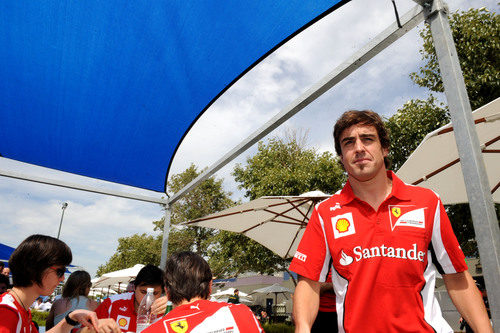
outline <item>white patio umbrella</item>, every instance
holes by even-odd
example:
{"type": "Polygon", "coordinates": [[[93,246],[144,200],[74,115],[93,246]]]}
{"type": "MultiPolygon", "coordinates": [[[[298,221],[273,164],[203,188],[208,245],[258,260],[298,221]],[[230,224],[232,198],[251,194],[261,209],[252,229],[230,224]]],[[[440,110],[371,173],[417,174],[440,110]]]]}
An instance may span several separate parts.
{"type": "Polygon", "coordinates": [[[270,285],[270,286],[254,290],[249,294],[251,295],[257,293],[269,294],[272,293],[275,295],[275,305],[277,305],[277,298],[279,293],[283,294],[286,299],[286,294],[289,293],[289,294],[293,293],[293,291],[280,285],[277,283],[270,285]]]}
{"type": "MultiPolygon", "coordinates": [[[[233,295],[236,288],[228,288],[228,289],[221,291],[220,290],[216,292],[211,294],[211,299],[219,301],[222,301],[227,302],[229,296],[233,295]]],[[[249,303],[253,302],[253,298],[246,293],[239,291],[240,302],[245,302],[249,303]]]]}
{"type": "MultiPolygon", "coordinates": [[[[468,203],[464,180],[459,159],[452,125],[450,123],[433,132],[429,133],[396,174],[407,183],[432,189],[439,194],[444,204],[468,203]]],[[[478,109],[472,113],[479,141],[494,202],[500,203],[500,165],[500,97],[486,105],[478,109]]]]}
{"type": "Polygon", "coordinates": [[[331,196],[319,191],[305,193],[299,196],[266,196],[251,201],[199,219],[183,223],[183,225],[205,227],[241,233],[258,242],[283,258],[287,258],[294,255],[315,204],[326,199],[331,196]]]}
{"type": "Polygon", "coordinates": [[[129,282],[135,278],[139,272],[139,271],[145,266],[141,264],[137,264],[132,267],[116,271],[103,274],[96,282],[93,282],[92,286],[93,288],[100,287],[111,287],[117,284],[117,288],[121,288],[122,284],[126,286],[129,282]]]}

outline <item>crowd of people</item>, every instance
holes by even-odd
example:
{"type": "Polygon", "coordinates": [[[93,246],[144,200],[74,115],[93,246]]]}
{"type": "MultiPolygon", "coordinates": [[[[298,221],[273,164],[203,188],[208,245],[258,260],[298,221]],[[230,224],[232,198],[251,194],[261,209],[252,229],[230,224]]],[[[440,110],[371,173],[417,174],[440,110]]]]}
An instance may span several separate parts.
{"type": "MultiPolygon", "coordinates": [[[[449,219],[438,195],[430,190],[404,184],[389,168],[388,154],[390,147],[389,135],[380,116],[372,111],[348,111],[341,116],[334,128],[335,149],[349,179],[341,191],[315,206],[308,224],[289,269],[299,275],[293,301],[293,317],[297,332],[454,332],[443,317],[434,294],[436,272],[441,274],[451,299],[467,324],[474,332],[493,332],[482,296],[467,269],[464,255],[453,232],[449,219]]],[[[208,263],[193,251],[171,254],[166,263],[165,272],[155,266],[147,265],[138,274],[129,292],[109,297],[99,305],[88,299],[90,276],[84,272],[76,272],[69,277],[61,298],[54,302],[47,323],[47,332],[68,332],[75,329],[110,333],[137,331],[137,309],[148,289],[152,289],[155,300],[151,311],[160,319],[146,329],[144,333],[169,332],[262,332],[262,325],[247,306],[240,304],[237,289],[228,303],[210,301],[213,277],[208,263]],[[167,311],[167,300],[173,303],[173,310],[167,311]]],[[[63,279],[72,258],[71,250],[64,242],[48,236],[34,235],[24,240],[14,252],[9,261],[13,286],[0,295],[0,332],[36,332],[29,307],[40,296],[49,296],[63,279]]],[[[268,316],[262,312],[261,320],[268,316]]]]}

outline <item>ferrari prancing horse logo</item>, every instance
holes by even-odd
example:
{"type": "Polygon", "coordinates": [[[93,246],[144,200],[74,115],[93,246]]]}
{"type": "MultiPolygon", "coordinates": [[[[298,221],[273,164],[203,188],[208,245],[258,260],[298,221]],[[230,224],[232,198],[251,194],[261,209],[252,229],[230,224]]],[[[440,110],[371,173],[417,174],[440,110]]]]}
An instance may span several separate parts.
{"type": "Polygon", "coordinates": [[[397,207],[393,207],[391,210],[393,215],[397,218],[401,215],[401,208],[397,207]]]}
{"type": "Polygon", "coordinates": [[[182,320],[180,320],[172,322],[170,325],[173,331],[177,333],[182,333],[186,332],[188,328],[188,324],[186,320],[184,319],[182,320]]]}

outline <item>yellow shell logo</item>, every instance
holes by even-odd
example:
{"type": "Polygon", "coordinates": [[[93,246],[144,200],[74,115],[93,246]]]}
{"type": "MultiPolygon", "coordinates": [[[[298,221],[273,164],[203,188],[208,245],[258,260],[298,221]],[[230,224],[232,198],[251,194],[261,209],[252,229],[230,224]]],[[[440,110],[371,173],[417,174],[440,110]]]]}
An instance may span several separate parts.
{"type": "Polygon", "coordinates": [[[346,232],[349,228],[350,224],[348,220],[344,218],[340,218],[342,219],[337,220],[336,227],[337,231],[340,233],[346,232]]]}
{"type": "Polygon", "coordinates": [[[124,327],[127,326],[127,320],[123,318],[120,318],[118,322],[118,324],[120,327],[124,327]]]}
{"type": "Polygon", "coordinates": [[[393,215],[397,218],[401,215],[401,208],[397,207],[393,207],[391,210],[393,215]]]}
{"type": "Polygon", "coordinates": [[[175,321],[170,324],[171,327],[174,332],[179,333],[183,333],[187,331],[188,329],[188,324],[186,320],[184,318],[183,320],[175,321]]]}

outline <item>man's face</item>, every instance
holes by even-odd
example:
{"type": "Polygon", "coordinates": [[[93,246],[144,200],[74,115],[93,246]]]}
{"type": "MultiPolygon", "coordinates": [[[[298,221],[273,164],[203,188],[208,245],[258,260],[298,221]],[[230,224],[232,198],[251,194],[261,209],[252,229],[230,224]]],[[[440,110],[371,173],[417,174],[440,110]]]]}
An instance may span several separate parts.
{"type": "Polygon", "coordinates": [[[7,267],[3,269],[2,274],[6,276],[9,276],[10,272],[10,268],[7,267]]]}
{"type": "Polygon", "coordinates": [[[147,293],[147,289],[149,288],[153,288],[154,290],[153,294],[155,298],[156,299],[157,299],[161,296],[162,292],[161,285],[140,285],[142,286],[137,286],[135,289],[135,296],[138,303],[139,304],[140,304],[142,300],[147,293]]]}
{"type": "Polygon", "coordinates": [[[340,144],[342,152],[341,161],[349,177],[361,182],[369,181],[381,172],[385,173],[384,157],[388,155],[388,149],[382,148],[377,132],[374,126],[357,124],[345,129],[340,136],[340,144]]]}

